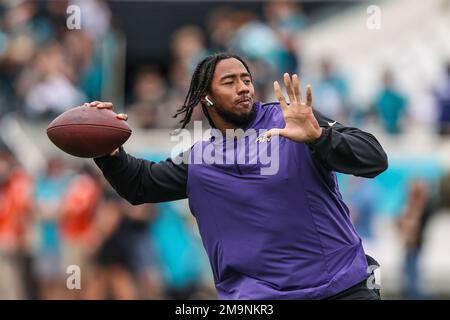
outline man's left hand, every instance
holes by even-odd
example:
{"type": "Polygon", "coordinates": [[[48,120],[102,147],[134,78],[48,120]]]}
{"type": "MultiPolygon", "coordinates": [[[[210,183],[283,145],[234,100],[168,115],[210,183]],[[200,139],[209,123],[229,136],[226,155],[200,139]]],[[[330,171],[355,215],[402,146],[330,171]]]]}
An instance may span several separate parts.
{"type": "Polygon", "coordinates": [[[312,97],[311,86],[307,84],[306,91],[306,104],[303,100],[298,77],[295,73],[292,77],[292,82],[289,73],[284,73],[284,82],[289,99],[289,104],[286,100],[277,81],[274,82],[274,91],[279,101],[286,124],[285,128],[275,128],[266,132],[265,137],[269,138],[273,135],[279,135],[297,142],[302,142],[309,143],[319,139],[322,133],[322,129],[313,114],[312,103],[312,97]]]}

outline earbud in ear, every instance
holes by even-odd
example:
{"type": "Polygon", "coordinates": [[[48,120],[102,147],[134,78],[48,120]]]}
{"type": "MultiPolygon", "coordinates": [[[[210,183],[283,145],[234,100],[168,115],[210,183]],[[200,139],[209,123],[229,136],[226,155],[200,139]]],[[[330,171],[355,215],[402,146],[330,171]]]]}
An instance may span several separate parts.
{"type": "Polygon", "coordinates": [[[214,104],[208,97],[209,96],[205,96],[205,100],[207,101],[208,106],[212,107],[214,104]]]}

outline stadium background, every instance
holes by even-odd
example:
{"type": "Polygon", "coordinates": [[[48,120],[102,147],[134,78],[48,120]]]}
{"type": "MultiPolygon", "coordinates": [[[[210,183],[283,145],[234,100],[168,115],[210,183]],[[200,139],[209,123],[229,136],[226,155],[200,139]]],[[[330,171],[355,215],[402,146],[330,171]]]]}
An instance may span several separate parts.
{"type": "MultiPolygon", "coordinates": [[[[417,1],[261,2],[242,2],[62,1],[2,1],[0,10],[0,298],[13,299],[212,299],[216,298],[210,268],[186,201],[131,207],[110,190],[91,161],[78,159],[65,155],[50,143],[45,134],[46,125],[57,115],[71,107],[93,100],[112,101],[117,111],[127,112],[134,133],[125,146],[130,153],[153,160],[167,158],[176,143],[168,136],[179,120],[170,118],[183,101],[193,68],[203,56],[219,50],[233,50],[249,60],[260,100],[273,101],[272,82],[280,78],[283,72],[299,72],[302,84],[312,83],[314,106],[335,120],[358,126],[375,134],[389,154],[389,170],[372,180],[340,175],[341,189],[367,252],[379,260],[384,298],[450,298],[450,292],[450,175],[450,39],[450,0],[417,1]],[[67,268],[75,264],[81,269],[81,289],[69,290],[67,268]],[[67,25],[69,4],[80,8],[81,30],[70,30],[67,25]]],[[[203,120],[200,109],[193,115],[195,120],[203,120]]]]}

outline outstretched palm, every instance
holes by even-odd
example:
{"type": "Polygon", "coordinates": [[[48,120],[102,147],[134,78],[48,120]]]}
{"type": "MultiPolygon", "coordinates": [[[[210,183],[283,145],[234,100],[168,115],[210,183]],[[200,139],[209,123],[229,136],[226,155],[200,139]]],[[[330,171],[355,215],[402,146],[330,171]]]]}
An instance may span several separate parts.
{"type": "Polygon", "coordinates": [[[290,74],[284,73],[284,82],[289,99],[289,103],[287,103],[282,93],[279,83],[275,80],[274,86],[275,93],[280,103],[284,119],[286,124],[285,128],[278,128],[269,130],[266,134],[266,137],[270,137],[273,135],[280,135],[297,142],[311,142],[319,138],[322,133],[322,129],[313,114],[312,103],[312,94],[310,84],[306,88],[306,104],[302,100],[302,96],[298,76],[294,74],[291,81],[290,74]]]}

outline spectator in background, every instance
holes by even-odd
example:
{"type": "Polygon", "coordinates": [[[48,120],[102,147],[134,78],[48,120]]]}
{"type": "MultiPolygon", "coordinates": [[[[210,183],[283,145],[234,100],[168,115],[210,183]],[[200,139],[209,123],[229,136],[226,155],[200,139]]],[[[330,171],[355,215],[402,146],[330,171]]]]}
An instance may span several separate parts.
{"type": "MultiPolygon", "coordinates": [[[[70,30],[65,32],[62,42],[68,56],[74,65],[77,72],[77,79],[76,83],[87,97],[94,100],[101,99],[102,91],[108,81],[112,81],[105,72],[105,60],[111,64],[114,50],[111,46],[116,44],[113,39],[112,43],[105,40],[110,36],[111,26],[111,11],[106,1],[100,0],[87,1],[81,0],[72,0],[71,4],[77,5],[81,8],[82,24],[82,30],[70,30]]],[[[67,7],[64,7],[64,18],[66,18],[65,11],[67,7]]],[[[111,79],[116,76],[110,76],[111,79]]]]}
{"type": "Polygon", "coordinates": [[[183,104],[184,100],[184,92],[188,91],[190,80],[190,74],[186,73],[185,66],[179,61],[170,65],[169,76],[170,85],[168,88],[168,107],[166,110],[170,113],[170,117],[166,119],[161,119],[164,127],[174,128],[178,125],[178,121],[172,117],[174,113],[175,115],[178,106],[183,104]]]}
{"type": "MultiPolygon", "coordinates": [[[[193,73],[197,63],[210,53],[205,44],[205,36],[203,30],[197,26],[189,25],[180,28],[172,35],[171,45],[173,60],[173,65],[171,72],[172,80],[175,80],[176,90],[171,92],[170,103],[169,107],[163,109],[165,112],[161,114],[160,122],[166,127],[175,127],[178,123],[173,117],[179,105],[183,103],[184,99],[184,88],[189,85],[190,75],[193,73]]],[[[203,114],[200,110],[195,110],[192,116],[193,121],[204,119],[203,114]]]]}
{"type": "Polygon", "coordinates": [[[446,66],[446,74],[444,80],[439,84],[435,90],[435,94],[436,100],[438,107],[438,132],[442,135],[450,135],[450,62],[448,62],[446,66]]]}
{"type": "Polygon", "coordinates": [[[237,53],[245,57],[249,60],[263,60],[273,70],[278,74],[282,73],[286,71],[284,62],[285,56],[285,52],[283,46],[280,42],[274,30],[265,23],[258,19],[257,15],[249,11],[237,11],[233,17],[236,29],[235,34],[229,46],[229,50],[237,53]]]}
{"type": "Polygon", "coordinates": [[[228,49],[235,34],[236,30],[235,22],[233,18],[235,11],[229,7],[219,7],[214,9],[208,14],[206,24],[206,31],[210,38],[211,48],[211,52],[220,52],[228,50],[228,49]]]}
{"type": "Polygon", "coordinates": [[[262,101],[267,101],[273,98],[271,88],[271,84],[266,81],[266,79],[272,79],[277,77],[273,69],[265,60],[259,59],[253,58],[255,59],[248,59],[248,64],[252,71],[253,79],[253,84],[255,88],[255,99],[258,99],[262,101]]]}
{"type": "Polygon", "coordinates": [[[155,204],[146,204],[138,206],[133,206],[122,199],[123,209],[125,214],[122,220],[123,228],[128,229],[129,239],[128,243],[130,248],[130,260],[131,270],[140,297],[147,299],[161,299],[163,294],[163,285],[161,275],[159,260],[155,252],[153,240],[149,235],[149,231],[158,214],[155,204]]]}
{"type": "Polygon", "coordinates": [[[296,47],[298,43],[297,37],[299,33],[306,25],[306,18],[303,13],[301,4],[293,1],[270,1],[265,4],[264,9],[265,16],[268,23],[277,35],[284,47],[285,51],[281,53],[282,56],[280,60],[281,65],[280,68],[285,70],[282,72],[294,73],[298,73],[300,69],[299,66],[298,56],[296,47]]]}
{"type": "Polygon", "coordinates": [[[102,239],[95,257],[97,268],[97,277],[100,281],[100,289],[98,298],[102,299],[109,298],[124,300],[129,299],[151,298],[156,299],[161,298],[161,288],[158,277],[148,235],[148,226],[155,213],[153,205],[149,204],[134,207],[124,202],[110,187],[104,189],[104,202],[99,206],[97,223],[102,239]]]}
{"type": "Polygon", "coordinates": [[[332,62],[326,58],[321,61],[320,70],[320,78],[315,87],[315,94],[314,99],[318,110],[327,114],[331,118],[343,123],[347,122],[350,112],[350,108],[348,100],[348,85],[345,78],[333,69],[332,62]]]}
{"type": "Polygon", "coordinates": [[[59,39],[67,30],[66,22],[67,18],[67,9],[69,5],[71,5],[72,0],[61,0],[59,1],[49,1],[42,4],[41,12],[42,16],[47,17],[50,22],[52,30],[52,39],[59,39]]]}
{"type": "Polygon", "coordinates": [[[2,83],[2,90],[8,100],[8,106],[10,110],[22,110],[24,92],[17,92],[21,89],[15,87],[19,84],[16,83],[17,77],[22,71],[30,68],[35,55],[39,54],[42,48],[55,41],[60,38],[63,33],[68,31],[65,24],[66,18],[66,10],[68,5],[68,1],[49,1],[45,3],[25,0],[4,4],[5,8],[4,17],[0,17],[0,24],[4,37],[4,56],[0,55],[0,71],[2,83]]]}
{"type": "Polygon", "coordinates": [[[75,72],[74,67],[67,58],[62,47],[57,42],[49,45],[39,53],[31,66],[23,71],[21,78],[21,89],[26,105],[26,114],[32,118],[36,117],[53,118],[72,107],[82,104],[82,102],[86,97],[82,91],[74,84],[75,72]]]}
{"type": "Polygon", "coordinates": [[[0,106],[0,110],[2,114],[16,109],[20,107],[15,86],[16,77],[30,62],[34,52],[35,48],[34,44],[28,36],[18,36],[17,37],[10,39],[4,55],[0,59],[0,94],[5,102],[0,106]]]}
{"type": "Polygon", "coordinates": [[[46,171],[38,175],[36,182],[35,199],[36,197],[36,220],[37,242],[35,249],[35,267],[38,280],[40,299],[57,299],[61,298],[66,275],[62,265],[61,256],[61,247],[58,223],[60,217],[61,199],[68,186],[71,176],[71,172],[65,162],[60,157],[53,157],[48,160],[46,171]]]}
{"type": "Polygon", "coordinates": [[[64,269],[71,265],[78,265],[83,272],[81,284],[87,290],[76,290],[69,292],[73,298],[85,298],[89,291],[89,286],[93,277],[91,259],[93,254],[94,246],[97,241],[97,234],[95,230],[94,219],[96,210],[101,198],[101,190],[97,172],[91,166],[85,165],[80,169],[80,173],[72,179],[62,198],[61,203],[60,231],[63,249],[63,265],[64,269]]]}
{"type": "Polygon", "coordinates": [[[15,157],[3,143],[0,146],[0,271],[0,299],[36,299],[35,280],[32,271],[31,246],[31,240],[28,236],[31,234],[33,202],[33,183],[32,179],[18,163],[15,157]]]}
{"type": "Polygon", "coordinates": [[[199,27],[192,25],[186,25],[177,30],[173,35],[171,42],[173,58],[175,62],[180,62],[185,68],[188,73],[192,74],[196,65],[205,57],[210,53],[205,46],[205,36],[203,30],[199,27]]]}
{"type": "Polygon", "coordinates": [[[361,238],[362,238],[365,250],[369,253],[374,246],[373,241],[374,241],[373,226],[375,215],[375,206],[378,192],[375,184],[369,180],[354,176],[347,176],[347,193],[346,198],[349,199],[349,208],[352,218],[353,223],[361,238]]]}
{"type": "Polygon", "coordinates": [[[405,250],[403,290],[403,294],[406,299],[421,299],[425,298],[421,285],[422,278],[419,269],[419,262],[423,240],[424,231],[434,210],[433,203],[429,187],[424,181],[416,180],[411,183],[405,209],[403,213],[397,222],[397,226],[404,244],[405,250]]]}
{"type": "Polygon", "coordinates": [[[270,1],[265,4],[264,9],[265,16],[270,26],[275,29],[282,29],[279,31],[293,34],[297,32],[302,30],[306,25],[306,20],[301,3],[297,2],[283,0],[281,1],[270,1]]]}
{"type": "Polygon", "coordinates": [[[96,221],[97,231],[100,237],[94,257],[96,286],[97,290],[93,298],[98,299],[117,299],[121,300],[137,298],[137,290],[130,271],[130,256],[127,251],[130,249],[126,244],[127,243],[126,234],[121,230],[121,222],[123,213],[120,199],[113,192],[103,192],[103,200],[98,208],[96,216],[96,221]]]}
{"type": "MultiPolygon", "coordinates": [[[[105,40],[109,34],[111,15],[107,2],[102,0],[88,1],[70,1],[66,0],[41,2],[25,0],[0,4],[5,10],[0,12],[0,103],[0,114],[11,111],[23,112],[30,117],[53,117],[79,104],[87,98],[97,100],[101,98],[102,90],[118,81],[115,77],[105,73],[105,65],[113,63],[116,54],[115,50],[105,50],[105,40]],[[70,4],[80,5],[82,18],[83,28],[79,30],[69,30],[66,25],[67,9],[70,4]]],[[[110,47],[114,44],[115,35],[108,38],[110,47]]]]}
{"type": "Polygon", "coordinates": [[[6,11],[0,13],[0,97],[3,97],[4,103],[1,104],[0,109],[1,114],[13,110],[20,105],[16,101],[14,82],[17,75],[21,70],[32,58],[36,50],[36,44],[34,39],[39,39],[33,31],[32,21],[37,11],[37,3],[30,1],[23,1],[19,3],[1,4],[0,5],[5,7],[6,11]]]}
{"type": "Polygon", "coordinates": [[[69,32],[66,32],[62,41],[63,49],[68,61],[73,67],[74,73],[72,80],[86,96],[92,99],[97,100],[101,95],[103,79],[102,74],[102,63],[99,51],[99,45],[94,43],[87,33],[81,31],[73,30],[69,32]]]}
{"type": "Polygon", "coordinates": [[[151,234],[161,267],[161,273],[165,291],[166,298],[171,299],[194,299],[197,292],[202,289],[202,272],[204,272],[205,262],[202,258],[202,249],[198,239],[193,235],[181,213],[173,203],[157,203],[158,215],[155,220],[150,229],[151,234]]]}
{"type": "Polygon", "coordinates": [[[402,130],[401,123],[406,111],[407,101],[406,97],[395,87],[395,83],[393,75],[390,70],[386,70],[383,75],[383,85],[375,100],[374,104],[375,110],[383,127],[387,133],[394,134],[401,133],[402,130]]]}
{"type": "MultiPolygon", "coordinates": [[[[111,17],[111,12],[109,7],[106,1],[102,0],[93,0],[89,1],[79,0],[72,0],[69,4],[78,5],[81,9],[81,14],[83,18],[83,31],[93,42],[102,40],[110,29],[111,17]]],[[[64,11],[65,11],[68,5],[64,6],[64,11]]]]}
{"type": "Polygon", "coordinates": [[[164,79],[154,66],[143,66],[138,71],[134,81],[132,89],[134,102],[129,106],[127,107],[131,122],[140,128],[144,129],[148,129],[160,127],[165,127],[161,115],[166,115],[170,106],[166,104],[167,92],[167,86],[164,79]]]}

